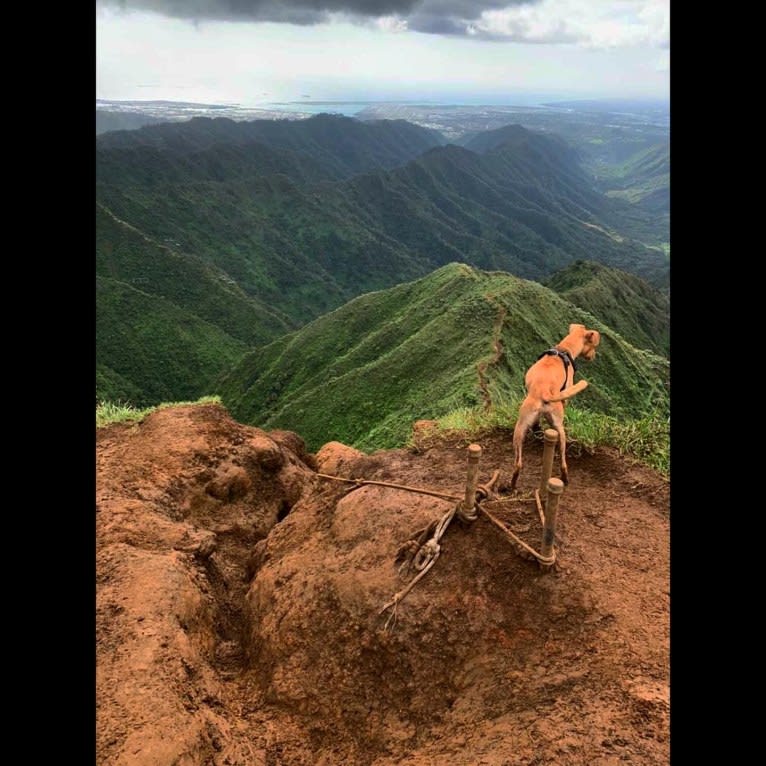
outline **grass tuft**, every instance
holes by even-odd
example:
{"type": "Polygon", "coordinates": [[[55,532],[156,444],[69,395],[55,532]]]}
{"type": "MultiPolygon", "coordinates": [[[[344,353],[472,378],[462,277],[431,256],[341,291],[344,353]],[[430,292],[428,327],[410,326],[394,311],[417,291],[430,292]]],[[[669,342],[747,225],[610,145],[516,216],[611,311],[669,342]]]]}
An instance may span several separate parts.
{"type": "Polygon", "coordinates": [[[634,419],[620,419],[607,415],[570,409],[567,413],[567,436],[575,447],[580,446],[591,453],[597,446],[610,446],[616,448],[623,455],[633,458],[657,471],[667,478],[669,474],[670,458],[670,418],[666,415],[657,413],[634,419]]]}
{"type": "Polygon", "coordinates": [[[128,403],[104,401],[98,402],[96,408],[96,427],[98,428],[115,423],[135,421],[140,421],[147,415],[156,410],[179,406],[213,404],[221,404],[220,396],[213,396],[205,396],[195,401],[173,402],[162,403],[158,405],[141,409],[128,403]]]}

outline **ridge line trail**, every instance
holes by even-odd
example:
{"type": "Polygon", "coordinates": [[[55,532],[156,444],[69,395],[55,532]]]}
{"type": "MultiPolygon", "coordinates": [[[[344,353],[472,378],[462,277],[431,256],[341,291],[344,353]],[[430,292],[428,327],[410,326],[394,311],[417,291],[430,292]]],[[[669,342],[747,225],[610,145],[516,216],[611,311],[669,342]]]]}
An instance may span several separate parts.
{"type": "Polygon", "coordinates": [[[508,312],[507,308],[501,304],[490,294],[484,294],[484,298],[492,305],[497,307],[498,312],[493,323],[492,338],[493,356],[489,359],[485,359],[477,364],[477,371],[480,390],[485,410],[490,410],[492,406],[491,396],[488,389],[488,383],[486,372],[489,366],[497,364],[501,357],[503,352],[503,347],[501,337],[501,333],[502,327],[508,312]]]}

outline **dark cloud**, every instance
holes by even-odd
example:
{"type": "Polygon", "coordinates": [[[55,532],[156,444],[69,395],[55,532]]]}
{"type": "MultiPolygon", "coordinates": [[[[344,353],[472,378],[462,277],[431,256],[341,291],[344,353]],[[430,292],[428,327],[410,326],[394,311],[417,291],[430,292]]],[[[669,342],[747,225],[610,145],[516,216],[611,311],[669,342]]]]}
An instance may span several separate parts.
{"type": "Polygon", "coordinates": [[[503,9],[515,5],[533,5],[539,0],[423,0],[414,4],[414,11],[420,15],[434,17],[445,17],[453,19],[462,19],[468,21],[477,19],[483,11],[503,9]]]}
{"type": "Polygon", "coordinates": [[[465,19],[449,17],[431,14],[415,14],[407,18],[408,24],[408,28],[414,31],[430,34],[443,35],[461,35],[466,34],[466,30],[467,24],[465,19]]]}
{"type": "Polygon", "coordinates": [[[148,10],[167,16],[199,21],[207,20],[244,21],[267,21],[300,24],[315,24],[327,19],[329,13],[345,13],[362,17],[376,17],[396,14],[408,15],[423,0],[98,0],[100,5],[130,10],[148,10]]]}
{"type": "Polygon", "coordinates": [[[394,15],[406,20],[410,29],[426,33],[448,35],[465,35],[469,24],[480,17],[483,11],[503,8],[513,5],[535,4],[540,0],[98,0],[99,5],[130,10],[153,11],[163,15],[196,21],[212,20],[223,21],[265,21],[309,25],[326,21],[331,13],[342,13],[358,20],[371,19],[394,15]]]}
{"type": "Polygon", "coordinates": [[[484,10],[496,10],[515,5],[533,4],[539,0],[519,0],[512,2],[505,0],[486,0],[482,2],[473,2],[469,0],[448,0],[444,2],[437,0],[423,0],[407,18],[408,28],[414,31],[431,34],[460,36],[468,34],[468,28],[472,22],[478,19],[484,10]]]}

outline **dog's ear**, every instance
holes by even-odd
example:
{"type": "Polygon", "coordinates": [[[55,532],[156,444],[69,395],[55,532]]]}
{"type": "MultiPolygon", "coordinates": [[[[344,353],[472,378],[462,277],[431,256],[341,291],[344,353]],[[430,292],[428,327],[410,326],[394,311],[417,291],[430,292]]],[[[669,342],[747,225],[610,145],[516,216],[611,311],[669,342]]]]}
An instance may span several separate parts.
{"type": "Polygon", "coordinates": [[[569,327],[569,334],[571,334],[578,330],[586,331],[585,330],[585,325],[581,324],[570,324],[569,327]]]}
{"type": "Polygon", "coordinates": [[[593,330],[586,332],[585,341],[589,343],[593,346],[599,345],[600,341],[600,332],[593,330]]]}

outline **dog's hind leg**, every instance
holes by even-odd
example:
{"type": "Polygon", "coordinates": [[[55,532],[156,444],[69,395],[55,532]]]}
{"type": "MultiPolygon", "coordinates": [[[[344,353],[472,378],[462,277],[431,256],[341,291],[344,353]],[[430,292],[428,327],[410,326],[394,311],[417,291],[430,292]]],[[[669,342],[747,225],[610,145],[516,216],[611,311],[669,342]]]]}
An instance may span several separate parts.
{"type": "Polygon", "coordinates": [[[513,443],[514,449],[514,470],[511,481],[511,492],[515,489],[517,480],[523,464],[522,457],[522,452],[523,444],[527,431],[539,416],[539,411],[536,405],[527,399],[522,403],[516,425],[514,429],[513,443]]]}
{"type": "Polygon", "coordinates": [[[548,415],[548,418],[559,437],[561,479],[566,486],[569,482],[568,477],[568,469],[566,459],[566,436],[563,423],[564,419],[564,410],[563,405],[556,406],[551,404],[548,415]]]}

